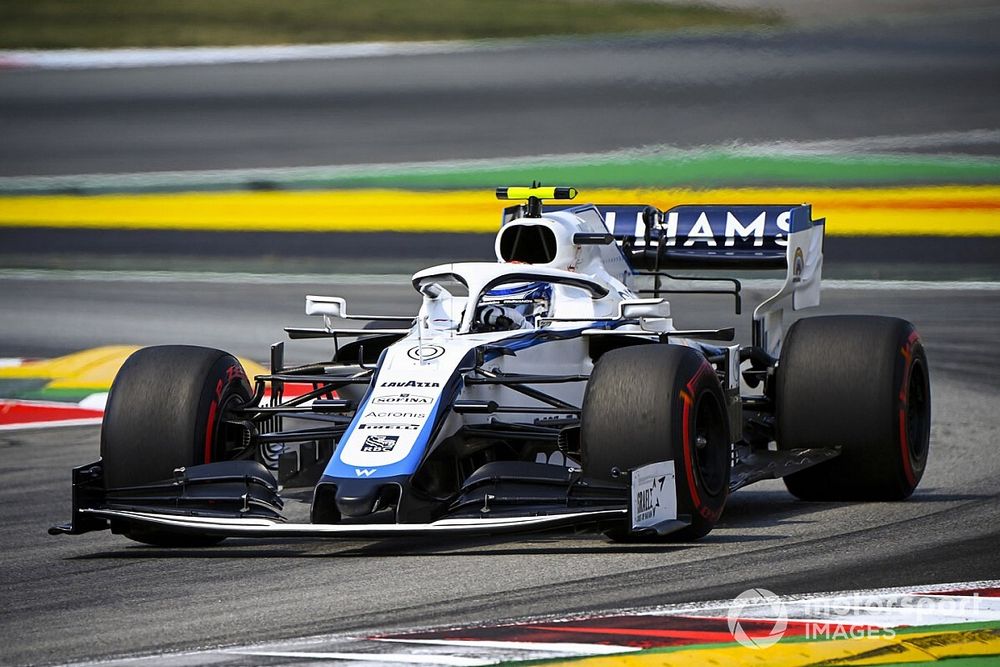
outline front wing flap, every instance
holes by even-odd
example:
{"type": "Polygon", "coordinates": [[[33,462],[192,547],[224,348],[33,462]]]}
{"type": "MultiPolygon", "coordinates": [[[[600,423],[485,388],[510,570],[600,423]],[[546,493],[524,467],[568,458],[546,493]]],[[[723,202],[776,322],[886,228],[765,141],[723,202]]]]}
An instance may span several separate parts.
{"type": "Polygon", "coordinates": [[[593,525],[624,519],[627,509],[607,509],[536,516],[481,518],[442,519],[431,523],[417,524],[398,523],[386,524],[319,524],[285,523],[264,518],[237,518],[192,516],[112,509],[93,508],[81,510],[84,515],[137,525],[167,529],[178,534],[256,538],[280,537],[297,538],[339,538],[350,537],[373,538],[447,534],[470,535],[491,535],[593,525]]]}

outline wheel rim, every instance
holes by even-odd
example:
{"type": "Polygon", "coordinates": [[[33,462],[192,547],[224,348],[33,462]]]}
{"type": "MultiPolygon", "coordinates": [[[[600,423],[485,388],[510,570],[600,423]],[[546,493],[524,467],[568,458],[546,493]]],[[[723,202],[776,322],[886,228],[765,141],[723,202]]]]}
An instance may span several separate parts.
{"type": "Polygon", "coordinates": [[[212,462],[230,460],[249,445],[249,434],[245,428],[229,422],[233,410],[243,407],[245,400],[236,393],[231,393],[222,400],[214,428],[214,437],[212,449],[212,462]]]}
{"type": "Polygon", "coordinates": [[[926,371],[921,361],[916,360],[911,367],[907,389],[906,422],[906,428],[907,442],[912,463],[918,464],[923,461],[927,453],[929,437],[930,417],[928,384],[926,371]]]}
{"type": "Polygon", "coordinates": [[[694,413],[692,453],[694,460],[694,466],[701,484],[706,493],[712,496],[717,496],[724,492],[727,483],[726,474],[730,456],[723,413],[717,398],[711,392],[705,391],[699,396],[694,413]]]}

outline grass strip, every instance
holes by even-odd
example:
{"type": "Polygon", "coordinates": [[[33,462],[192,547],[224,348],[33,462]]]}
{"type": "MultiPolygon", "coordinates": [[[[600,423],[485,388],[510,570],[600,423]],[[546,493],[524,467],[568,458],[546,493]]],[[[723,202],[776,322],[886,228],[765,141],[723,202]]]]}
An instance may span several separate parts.
{"type": "Polygon", "coordinates": [[[336,174],[302,184],[338,188],[479,189],[504,184],[530,183],[533,179],[544,178],[546,183],[568,184],[580,188],[614,187],[629,188],[660,187],[701,187],[796,185],[831,186],[914,184],[1000,183],[1000,159],[984,158],[898,155],[892,156],[789,156],[743,155],[720,152],[686,154],[676,156],[626,157],[575,163],[571,160],[555,164],[548,161],[527,162],[523,165],[507,165],[464,168],[431,167],[336,174]]]}
{"type": "Polygon", "coordinates": [[[0,2],[0,49],[31,49],[215,46],[296,44],[344,42],[475,39],[678,30],[686,28],[760,26],[778,23],[774,13],[713,8],[696,4],[676,5],[644,0],[285,0],[279,3],[272,0],[32,0],[28,2],[0,2]]]}
{"type": "Polygon", "coordinates": [[[901,185],[1000,184],[1000,157],[906,155],[786,155],[742,154],[738,151],[689,151],[644,153],[640,151],[609,154],[447,162],[392,165],[326,166],[285,168],[0,178],[0,194],[95,194],[161,192],[195,192],[237,190],[396,189],[409,190],[488,190],[500,185],[526,184],[534,180],[583,188],[709,188],[759,186],[844,187],[901,185]]]}

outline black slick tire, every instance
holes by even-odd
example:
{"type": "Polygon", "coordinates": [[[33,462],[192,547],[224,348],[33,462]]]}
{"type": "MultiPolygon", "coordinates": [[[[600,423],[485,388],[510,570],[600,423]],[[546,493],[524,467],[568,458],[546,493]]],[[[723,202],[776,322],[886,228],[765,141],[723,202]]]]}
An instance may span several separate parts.
{"type": "MultiPolygon", "coordinates": [[[[700,352],[684,346],[653,344],[611,350],[601,356],[593,371],[585,393],[581,430],[582,465],[585,477],[600,480],[622,482],[627,470],[654,462],[674,460],[679,514],[691,516],[691,526],[665,536],[667,541],[682,541],[698,539],[710,532],[722,513],[728,494],[731,465],[731,446],[723,392],[714,370],[700,352]]],[[[609,533],[613,539],[631,539],[627,530],[609,533]]]]}
{"type": "MultiPolygon", "coordinates": [[[[172,479],[174,469],[229,459],[240,444],[223,422],[223,416],[229,408],[249,401],[252,395],[249,382],[239,361],[230,354],[210,348],[171,345],[143,348],[132,354],[118,372],[110,391],[103,421],[100,446],[106,488],[119,488],[172,479]]],[[[219,542],[222,538],[192,538],[155,530],[128,529],[125,534],[136,541],[163,546],[192,546],[219,542]]]]}
{"type": "Polygon", "coordinates": [[[800,499],[832,501],[881,501],[902,500],[911,495],[925,471],[929,447],[931,404],[927,359],[921,340],[913,325],[899,318],[849,315],[805,318],[794,323],[788,332],[782,350],[776,378],[777,439],[780,450],[814,447],[841,447],[839,457],[783,478],[789,491],[800,499]]]}

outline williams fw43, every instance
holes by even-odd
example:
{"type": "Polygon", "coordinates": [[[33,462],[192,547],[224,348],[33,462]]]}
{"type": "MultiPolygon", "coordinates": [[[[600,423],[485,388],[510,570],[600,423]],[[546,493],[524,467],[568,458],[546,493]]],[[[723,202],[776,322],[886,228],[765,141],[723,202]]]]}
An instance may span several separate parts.
{"type": "Polygon", "coordinates": [[[762,479],[783,477],[791,494],[807,500],[900,500],[914,492],[927,462],[931,411],[927,358],[913,325],[896,318],[846,315],[803,318],[786,327],[783,313],[819,305],[824,226],[806,205],[677,206],[667,211],[636,204],[574,204],[575,189],[529,187],[499,188],[498,198],[522,202],[505,208],[495,243],[497,261],[442,264],[420,271],[411,280],[423,303],[416,314],[356,316],[340,297],[306,296],[306,312],[322,319],[323,327],[285,329],[290,339],[328,339],[334,352],[314,364],[286,366],[283,342],[271,347],[271,373],[250,380],[232,354],[200,347],[164,346],[140,349],[121,367],[110,392],[102,430],[100,460],[74,469],[72,521],[50,532],[75,534],[105,529],[154,545],[209,545],[230,537],[379,537],[424,534],[488,534],[584,526],[621,540],[693,540],[708,534],[721,516],[729,493],[762,479]],[[753,309],[748,345],[735,344],[735,329],[680,330],[674,326],[667,298],[676,293],[724,294],[741,310],[740,281],[704,272],[776,268],[786,276],[778,292],[753,309]]]}

